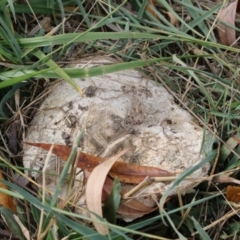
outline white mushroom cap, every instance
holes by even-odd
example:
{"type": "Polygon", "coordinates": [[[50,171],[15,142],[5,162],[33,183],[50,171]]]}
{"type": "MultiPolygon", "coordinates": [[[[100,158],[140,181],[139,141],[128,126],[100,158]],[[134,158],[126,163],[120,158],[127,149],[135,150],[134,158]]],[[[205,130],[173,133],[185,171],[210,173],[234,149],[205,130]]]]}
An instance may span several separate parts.
{"type": "MultiPolygon", "coordinates": [[[[26,141],[70,145],[75,140],[78,130],[83,128],[87,120],[85,133],[80,147],[82,151],[100,157],[107,158],[115,154],[120,150],[127,147],[131,150],[121,159],[126,162],[146,166],[152,166],[159,167],[170,172],[180,172],[200,162],[205,157],[200,152],[203,136],[203,130],[195,122],[191,115],[174,103],[172,96],[165,89],[144,76],[135,70],[127,70],[95,77],[73,80],[86,92],[83,97],[64,81],[54,85],[52,91],[42,104],[39,110],[33,119],[28,129],[26,141]]],[[[25,167],[40,170],[43,165],[47,152],[41,149],[30,146],[24,144],[24,156],[23,161],[25,167]]],[[[148,206],[156,206],[156,200],[169,188],[170,183],[159,182],[147,187],[140,195],[148,196],[139,199],[148,206]]],[[[56,175],[49,175],[47,179],[47,188],[54,190],[57,180],[56,176],[63,166],[64,162],[60,161],[56,156],[52,156],[47,167],[47,171],[56,175]]],[[[83,59],[73,66],[77,68],[89,67],[112,63],[114,61],[104,58],[96,58],[91,60],[83,59]]],[[[202,177],[207,175],[209,168],[209,163],[193,173],[193,177],[202,177]]],[[[80,191],[84,188],[83,173],[77,176],[76,188],[80,191]]],[[[184,193],[193,187],[193,182],[183,180],[181,193],[184,193]]],[[[41,182],[41,173],[31,172],[38,182],[41,182]]],[[[125,183],[124,187],[127,191],[133,186],[125,183]]],[[[62,195],[65,194],[67,183],[62,190],[62,195]]],[[[85,201],[81,198],[78,203],[81,204],[85,201]]]]}

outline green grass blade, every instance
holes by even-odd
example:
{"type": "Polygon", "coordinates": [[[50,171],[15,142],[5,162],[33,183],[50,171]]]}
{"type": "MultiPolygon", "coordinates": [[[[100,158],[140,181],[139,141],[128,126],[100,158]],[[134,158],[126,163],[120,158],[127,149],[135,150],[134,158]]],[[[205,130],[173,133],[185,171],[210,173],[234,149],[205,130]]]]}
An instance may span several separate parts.
{"type": "Polygon", "coordinates": [[[107,220],[108,222],[116,224],[116,220],[117,210],[119,206],[121,198],[120,191],[121,193],[121,184],[117,178],[114,179],[113,188],[109,196],[105,202],[103,209],[104,216],[107,220]]]}
{"type": "Polygon", "coordinates": [[[26,82],[22,82],[22,83],[14,85],[10,90],[8,90],[0,100],[0,115],[5,118],[8,119],[7,113],[6,115],[3,109],[5,108],[4,107],[4,106],[7,101],[13,97],[17,89],[18,89],[27,85],[27,83],[26,82]]]}
{"type": "MultiPolygon", "coordinates": [[[[0,89],[3,88],[14,85],[21,82],[37,76],[37,75],[42,74],[49,72],[49,71],[54,69],[56,67],[51,67],[53,68],[49,68],[37,71],[32,71],[31,73],[27,73],[17,77],[16,76],[15,78],[13,73],[12,78],[8,79],[6,79],[2,82],[0,84],[0,89]]],[[[21,72],[24,73],[24,71],[21,72]]]]}
{"type": "Polygon", "coordinates": [[[207,240],[211,240],[211,239],[207,233],[206,233],[197,220],[193,217],[191,217],[198,232],[198,233],[201,237],[201,239],[207,240]]]}
{"type": "MultiPolygon", "coordinates": [[[[209,32],[209,30],[205,24],[204,24],[204,20],[205,20],[209,18],[213,16],[212,15],[218,11],[221,7],[222,6],[218,5],[216,6],[202,14],[198,14],[196,11],[194,14],[195,17],[193,17],[194,20],[189,23],[189,26],[193,28],[200,25],[204,25],[204,26],[202,29],[200,26],[200,28],[203,32],[205,36],[208,36],[209,32]]],[[[215,42],[215,40],[210,34],[210,39],[208,39],[212,42],[215,42]]],[[[187,31],[187,30],[186,26],[183,31],[187,31]]],[[[191,11],[189,8],[189,13],[191,13],[191,11]]]]}
{"type": "Polygon", "coordinates": [[[4,38],[7,43],[7,45],[10,45],[12,50],[15,54],[15,55],[20,63],[22,64],[22,59],[20,57],[22,52],[20,47],[16,38],[11,31],[10,27],[6,25],[6,21],[1,17],[0,18],[0,24],[2,27],[1,32],[1,36],[4,37],[4,38]],[[3,32],[4,31],[6,32],[3,32]]]}
{"type": "Polygon", "coordinates": [[[168,1],[164,1],[156,0],[160,3],[159,4],[163,5],[166,9],[167,10],[177,19],[179,19],[177,20],[183,24],[183,26],[184,26],[195,33],[196,34],[200,37],[204,37],[202,35],[192,28],[180,17],[178,15],[174,10],[167,2],[168,1]]]}
{"type": "Polygon", "coordinates": [[[7,0],[9,6],[12,14],[15,22],[16,22],[16,16],[14,7],[13,2],[12,0],[7,0]]]}
{"type": "Polygon", "coordinates": [[[83,94],[82,90],[81,89],[63,69],[62,69],[53,61],[42,52],[39,50],[33,52],[34,55],[39,58],[39,60],[45,63],[48,67],[52,68],[55,73],[62,79],[63,79],[67,82],[77,91],[81,94],[83,94]]]}
{"type": "Polygon", "coordinates": [[[71,152],[67,161],[65,164],[60,176],[59,181],[54,194],[51,201],[51,206],[54,206],[58,198],[60,192],[64,183],[69,169],[76,155],[79,144],[83,136],[84,132],[84,130],[82,130],[82,131],[78,133],[77,137],[73,145],[71,152]]]}
{"type": "MultiPolygon", "coordinates": [[[[192,10],[187,7],[186,8],[194,20],[196,24],[198,24],[200,30],[203,32],[204,36],[208,36],[209,34],[209,30],[204,21],[206,19],[214,13],[215,12],[220,9],[220,6],[216,6],[215,8],[208,12],[204,15],[200,16],[200,14],[195,11],[192,10]],[[210,12],[210,15],[209,14],[210,12]]],[[[193,6],[193,5],[192,1],[188,0],[185,0],[184,3],[188,4],[193,6]]],[[[189,27],[193,28],[194,26],[192,22],[191,24],[190,22],[189,27]]],[[[215,40],[213,39],[211,35],[210,36],[210,41],[214,42],[215,40]]]]}
{"type": "MultiPolygon", "coordinates": [[[[240,50],[236,48],[222,45],[217,43],[212,43],[198,39],[193,38],[184,36],[184,37],[179,38],[179,36],[174,36],[177,34],[173,34],[169,36],[163,35],[146,33],[136,32],[120,32],[116,33],[106,32],[108,33],[100,32],[89,32],[82,34],[76,33],[72,33],[60,34],[56,36],[32,37],[34,38],[19,38],[18,41],[19,45],[24,48],[36,48],[46,46],[52,46],[56,45],[70,43],[68,42],[74,43],[91,41],[109,39],[115,40],[124,39],[145,39],[158,40],[158,41],[166,39],[166,40],[179,41],[188,42],[202,45],[207,47],[217,48],[227,50],[234,52],[240,52],[240,50]]],[[[4,46],[8,46],[10,44],[5,40],[0,40],[0,44],[4,46]]]]}
{"type": "Polygon", "coordinates": [[[23,233],[20,227],[14,217],[15,213],[14,213],[10,210],[9,209],[4,207],[5,206],[1,206],[0,209],[1,216],[4,221],[7,225],[13,235],[18,237],[22,240],[24,240],[23,233]]]}
{"type": "MultiPolygon", "coordinates": [[[[188,74],[196,81],[199,86],[200,89],[205,96],[207,98],[213,109],[215,109],[215,106],[212,100],[212,99],[206,89],[201,81],[197,76],[192,70],[187,70],[188,74]]],[[[177,57],[176,55],[173,55],[173,58],[174,62],[175,62],[181,65],[186,67],[186,64],[178,58],[177,57]]]]}
{"type": "MultiPolygon", "coordinates": [[[[214,198],[217,198],[220,194],[214,194],[208,197],[201,198],[201,199],[194,202],[188,203],[190,204],[185,204],[185,205],[171,210],[166,213],[169,215],[170,215],[181,211],[186,209],[198,206],[198,205],[208,201],[214,198]]],[[[127,226],[129,227],[127,228],[135,230],[142,228],[151,224],[161,219],[164,215],[161,214],[157,216],[143,221],[138,223],[135,223],[127,226]]]]}
{"type": "MultiPolygon", "coordinates": [[[[88,68],[81,69],[71,68],[63,68],[63,72],[64,71],[72,78],[78,78],[91,77],[109,73],[117,72],[118,71],[130,69],[139,68],[153,64],[159,62],[164,65],[166,60],[170,60],[173,58],[171,57],[162,57],[160,58],[154,58],[146,60],[141,60],[121,63],[103,66],[88,68]]],[[[2,80],[8,79],[12,77],[13,76],[17,77],[21,76],[25,74],[29,74],[35,72],[35,70],[27,70],[23,71],[9,70],[11,71],[3,72],[1,73],[0,78],[2,80]]],[[[55,72],[49,69],[49,71],[43,74],[42,73],[37,75],[36,76],[36,77],[41,78],[57,78],[60,76],[55,72]]],[[[174,65],[171,65],[167,64],[167,67],[171,67],[175,69],[184,70],[188,69],[188,68],[182,67],[178,67],[174,65]]],[[[178,57],[181,59],[187,57],[185,56],[181,57],[178,57]]],[[[2,83],[0,83],[0,88],[2,87],[2,83]]],[[[194,70],[190,67],[189,70],[194,70]]]]}
{"type": "Polygon", "coordinates": [[[65,12],[62,0],[57,0],[59,8],[61,12],[62,21],[65,17],[65,12]]]}
{"type": "Polygon", "coordinates": [[[159,204],[160,212],[162,212],[164,204],[165,203],[167,198],[171,193],[175,187],[176,188],[184,179],[195,171],[197,170],[207,163],[214,160],[217,153],[217,151],[216,150],[212,150],[206,158],[196,165],[187,169],[172,183],[170,188],[165,192],[163,196],[162,196],[159,204]]]}
{"type": "MultiPolygon", "coordinates": [[[[56,212],[49,206],[47,204],[43,204],[41,201],[31,194],[25,190],[23,188],[16,185],[7,181],[3,180],[2,182],[15,191],[19,194],[25,199],[39,209],[44,209],[46,213],[51,213],[56,216],[59,220],[61,220],[65,222],[67,226],[71,227],[72,229],[81,234],[89,239],[94,240],[99,240],[97,239],[104,240],[106,238],[99,234],[95,231],[90,228],[75,222],[56,212]]],[[[85,218],[89,220],[91,219],[87,218],[85,218]]]]}
{"type": "Polygon", "coordinates": [[[84,8],[81,0],[76,0],[76,4],[77,3],[81,13],[84,19],[82,20],[85,20],[86,23],[88,28],[90,29],[91,27],[91,25],[88,14],[86,13],[85,8],[84,8]]]}
{"type": "Polygon", "coordinates": [[[225,113],[214,111],[210,111],[209,113],[215,116],[216,116],[228,119],[234,119],[239,120],[240,118],[240,116],[237,114],[233,114],[229,112],[230,113],[225,113]]]}

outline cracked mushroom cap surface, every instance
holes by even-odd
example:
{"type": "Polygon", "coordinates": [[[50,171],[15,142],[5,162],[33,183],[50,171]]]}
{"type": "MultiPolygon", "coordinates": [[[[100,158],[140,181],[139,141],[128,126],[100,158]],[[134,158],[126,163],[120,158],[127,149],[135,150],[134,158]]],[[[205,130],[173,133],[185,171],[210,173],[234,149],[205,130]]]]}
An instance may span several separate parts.
{"type": "MultiPolygon", "coordinates": [[[[52,89],[49,95],[43,102],[28,128],[26,142],[32,142],[71,145],[75,139],[79,130],[85,128],[85,132],[79,147],[83,152],[104,158],[110,157],[126,147],[130,149],[120,160],[133,164],[158,167],[171,172],[180,172],[200,162],[206,155],[200,153],[203,138],[203,129],[197,125],[195,119],[187,112],[174,103],[174,99],[165,89],[135,70],[126,70],[95,77],[73,80],[84,90],[85,96],[82,96],[64,81],[52,85],[52,89]]],[[[36,170],[29,173],[35,178],[37,182],[42,183],[42,176],[41,172],[47,152],[39,148],[24,145],[24,155],[23,160],[25,168],[36,170]]],[[[156,205],[156,201],[169,187],[172,183],[154,183],[135,195],[146,205],[151,207],[156,205]]],[[[53,192],[64,164],[65,163],[53,155],[48,163],[47,170],[46,187],[53,192]]],[[[112,59],[98,57],[100,58],[84,59],[71,65],[77,68],[87,68],[102,65],[108,65],[116,62],[112,59]]],[[[76,192],[79,196],[76,201],[78,205],[84,204],[84,179],[82,171],[77,171],[75,184],[76,192]]],[[[192,177],[203,177],[207,175],[210,165],[206,164],[192,174],[192,177]]],[[[183,181],[178,187],[183,194],[195,185],[190,181],[183,181]]],[[[64,197],[67,187],[67,181],[61,193],[64,197]]],[[[124,184],[125,191],[131,189],[132,185],[124,184]]]]}

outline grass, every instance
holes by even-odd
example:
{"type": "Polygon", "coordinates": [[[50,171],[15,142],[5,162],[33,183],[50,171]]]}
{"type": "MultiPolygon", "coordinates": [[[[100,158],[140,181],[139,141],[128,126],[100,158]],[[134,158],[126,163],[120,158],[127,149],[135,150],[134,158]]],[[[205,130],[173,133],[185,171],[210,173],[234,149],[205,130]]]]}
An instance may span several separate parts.
{"type": "MultiPolygon", "coordinates": [[[[223,4],[214,5],[212,1],[177,1],[157,1],[157,11],[151,8],[154,14],[146,11],[147,0],[130,1],[135,12],[131,13],[125,8],[126,0],[119,5],[113,0],[93,1],[42,1],[34,0],[27,2],[6,0],[0,2],[0,76],[1,168],[5,174],[7,185],[18,202],[18,215],[24,225],[34,239],[62,239],[68,235],[68,239],[188,239],[193,236],[197,239],[236,239],[240,238],[239,205],[228,202],[225,197],[226,183],[219,183],[219,181],[230,174],[235,178],[239,178],[240,151],[239,142],[232,136],[239,136],[239,105],[240,101],[239,78],[239,48],[221,45],[218,38],[216,17],[223,4]],[[173,198],[162,207],[168,193],[161,198],[158,211],[129,224],[119,221],[118,225],[108,224],[111,230],[110,236],[101,236],[87,223],[88,218],[74,213],[71,206],[65,202],[61,205],[57,205],[56,196],[52,199],[45,199],[31,188],[38,187],[34,181],[26,176],[30,185],[18,186],[16,178],[18,174],[24,176],[21,160],[21,140],[31,118],[47,91],[49,80],[60,78],[66,81],[81,93],[81,89],[75,85],[73,78],[77,76],[82,78],[132,68],[137,68],[144,72],[154,80],[165,86],[179,104],[197,118],[200,124],[215,137],[209,143],[208,155],[202,163],[210,161],[212,165],[209,179],[196,187],[194,192],[178,198],[173,198]],[[97,67],[86,70],[67,68],[66,63],[97,53],[111,56],[124,61],[110,66],[97,67]],[[15,133],[12,144],[6,144],[7,134],[12,128],[15,133]],[[179,21],[176,26],[171,24],[168,15],[179,21]],[[41,28],[37,27],[45,20],[45,25],[41,28]]],[[[196,166],[183,173],[172,185],[176,185],[200,166],[196,166]]],[[[11,219],[8,225],[17,224],[11,213],[1,210],[2,215],[11,219]]],[[[5,229],[10,234],[8,226],[1,220],[1,229],[5,229]]],[[[21,236],[16,231],[14,235],[21,236]]],[[[239,30],[236,25],[237,35],[239,30]]]]}

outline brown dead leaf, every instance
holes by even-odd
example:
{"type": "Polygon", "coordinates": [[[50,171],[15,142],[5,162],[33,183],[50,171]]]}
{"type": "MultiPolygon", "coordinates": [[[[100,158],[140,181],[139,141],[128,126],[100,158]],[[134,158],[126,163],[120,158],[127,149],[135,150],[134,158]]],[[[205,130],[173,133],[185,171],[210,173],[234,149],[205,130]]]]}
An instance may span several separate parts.
{"type": "MultiPolygon", "coordinates": [[[[156,10],[156,2],[158,1],[154,0],[148,0],[148,2],[146,6],[146,11],[154,17],[159,20],[159,17],[158,16],[153,9],[154,7],[156,10]]],[[[171,12],[167,11],[162,11],[165,15],[169,21],[172,25],[176,26],[178,22],[178,20],[171,12]]]]}
{"type": "MultiPolygon", "coordinates": [[[[155,167],[140,166],[122,162],[119,161],[115,162],[110,171],[109,174],[112,178],[118,177],[119,181],[129,183],[137,184],[144,180],[147,177],[159,177],[170,176],[175,175],[159,168],[155,167]]],[[[89,171],[91,171],[97,166],[101,163],[105,161],[103,158],[98,157],[81,152],[79,155],[78,162],[77,166],[82,169],[89,171]]],[[[54,145],[53,152],[55,154],[63,160],[67,160],[72,148],[62,145],[54,145]]],[[[48,151],[53,144],[39,143],[32,143],[26,142],[26,144],[44,149],[48,151]]]]}
{"type": "Polygon", "coordinates": [[[140,202],[136,199],[131,199],[129,200],[124,200],[117,210],[117,212],[126,218],[127,217],[128,217],[132,220],[141,217],[154,211],[159,208],[157,207],[149,207],[144,204],[140,202]]]}
{"type": "Polygon", "coordinates": [[[116,162],[112,168],[109,174],[112,178],[118,177],[118,179],[122,182],[129,183],[138,184],[143,181],[146,177],[166,176],[171,176],[175,175],[169,172],[156,167],[140,166],[122,162],[116,162]]]}
{"type": "Polygon", "coordinates": [[[156,8],[155,5],[156,0],[148,0],[148,2],[146,6],[146,11],[157,19],[159,19],[157,15],[152,9],[152,8],[156,8]]]}
{"type": "Polygon", "coordinates": [[[172,13],[167,11],[164,11],[162,12],[166,14],[168,18],[170,23],[175,26],[177,25],[178,21],[178,20],[172,13]]]}
{"type": "MultiPolygon", "coordinates": [[[[102,217],[102,203],[101,205],[102,197],[102,191],[105,180],[108,173],[112,166],[117,160],[119,158],[124,154],[126,153],[128,149],[124,149],[126,150],[123,150],[119,153],[105,161],[104,161],[93,169],[92,173],[91,173],[87,182],[86,189],[86,202],[88,209],[89,210],[94,213],[102,217]]],[[[104,235],[108,234],[108,227],[105,225],[98,222],[95,222],[94,220],[98,220],[98,219],[95,215],[91,213],[90,215],[93,220],[94,225],[96,229],[100,234],[104,235]]]]}
{"type": "Polygon", "coordinates": [[[39,22],[38,23],[28,34],[30,36],[34,36],[40,29],[44,29],[47,33],[48,32],[53,28],[51,25],[51,18],[49,17],[45,17],[44,19],[39,22]]]}
{"type": "MultiPolygon", "coordinates": [[[[131,220],[131,221],[137,218],[141,217],[154,211],[158,208],[156,207],[149,207],[140,202],[136,199],[132,198],[133,199],[126,199],[121,202],[121,204],[117,210],[117,213],[122,214],[123,218],[131,220]]],[[[108,198],[112,190],[113,186],[113,179],[107,176],[104,183],[102,191],[102,202],[105,202],[107,198],[108,198]]],[[[90,174],[90,172],[86,171],[84,171],[85,178],[88,179],[90,174]]],[[[122,190],[120,195],[124,196],[126,195],[126,191],[122,190]]]]}
{"type": "MultiPolygon", "coordinates": [[[[16,212],[16,207],[15,205],[12,197],[2,192],[0,192],[0,205],[1,205],[13,211],[14,212],[16,212]]],[[[7,189],[7,187],[4,183],[0,182],[0,188],[5,189],[7,189]]],[[[0,170],[0,180],[4,180],[3,175],[2,177],[2,173],[0,170]]]]}
{"type": "MultiPolygon", "coordinates": [[[[133,199],[127,199],[122,201],[121,204],[117,210],[117,213],[121,214],[124,218],[128,218],[132,220],[143,216],[152,212],[156,210],[158,208],[153,207],[149,207],[140,202],[136,199],[132,198],[133,199]]],[[[102,196],[102,201],[106,200],[107,198],[110,194],[112,190],[113,186],[113,179],[107,177],[103,187],[103,195],[105,196],[104,200],[102,196]]],[[[126,191],[122,190],[121,193],[122,197],[125,193],[126,195],[126,191]]]]}
{"type": "Polygon", "coordinates": [[[102,198],[102,202],[105,202],[109,196],[113,188],[113,179],[108,176],[107,176],[103,187],[102,198]]]}
{"type": "MultiPolygon", "coordinates": [[[[238,5],[238,0],[236,0],[232,2],[227,2],[225,6],[219,11],[218,18],[220,20],[223,22],[233,26],[235,26],[235,21],[237,5],[238,5]]],[[[235,30],[221,23],[219,23],[218,27],[218,31],[221,43],[228,46],[232,45],[235,42],[236,38],[236,34],[235,30]]]]}
{"type": "Polygon", "coordinates": [[[237,141],[239,145],[240,143],[240,139],[235,135],[231,137],[236,141],[236,143],[237,141]]]}
{"type": "Polygon", "coordinates": [[[239,203],[240,201],[240,187],[238,186],[229,186],[231,185],[227,186],[226,192],[226,196],[227,200],[235,203],[239,203]]]}
{"type": "MultiPolygon", "coordinates": [[[[107,175],[105,182],[103,186],[102,193],[102,202],[105,202],[109,196],[112,190],[113,186],[113,179],[108,176],[107,175]]],[[[84,171],[84,176],[86,183],[90,175],[90,172],[85,170],[84,171]]]]}

